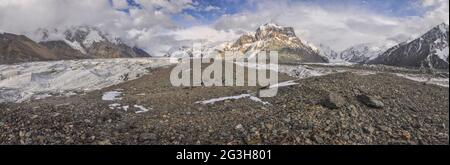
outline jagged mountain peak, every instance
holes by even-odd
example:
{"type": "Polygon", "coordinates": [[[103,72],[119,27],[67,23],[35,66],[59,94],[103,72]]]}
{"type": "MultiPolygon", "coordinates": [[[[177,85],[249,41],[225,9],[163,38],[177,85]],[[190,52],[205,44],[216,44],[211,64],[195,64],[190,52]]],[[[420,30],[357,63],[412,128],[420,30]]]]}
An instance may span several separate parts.
{"type": "Polygon", "coordinates": [[[341,58],[339,58],[339,54],[329,46],[324,44],[319,43],[316,47],[316,45],[312,45],[319,54],[327,58],[328,58],[329,61],[337,61],[341,58]]]}
{"type": "Polygon", "coordinates": [[[266,23],[265,25],[261,26],[257,29],[255,34],[256,40],[260,40],[271,39],[275,37],[288,38],[292,37],[296,37],[294,30],[292,27],[284,27],[274,23],[266,23]]]}
{"type": "Polygon", "coordinates": [[[238,51],[245,54],[250,57],[254,56],[260,51],[278,51],[279,55],[279,60],[282,62],[326,62],[328,61],[325,57],[321,56],[315,48],[305,43],[308,42],[302,42],[299,37],[296,36],[293,27],[284,27],[277,24],[271,23],[267,23],[257,28],[255,33],[247,33],[243,35],[235,42],[231,46],[224,49],[224,51],[238,51]]]}
{"type": "Polygon", "coordinates": [[[434,40],[438,39],[442,39],[446,36],[448,37],[449,27],[450,26],[444,23],[443,23],[434,27],[430,30],[421,36],[419,39],[434,40]]]}
{"type": "Polygon", "coordinates": [[[435,27],[435,28],[439,28],[440,31],[444,33],[449,30],[449,25],[443,22],[443,23],[440,24],[435,27]]]}

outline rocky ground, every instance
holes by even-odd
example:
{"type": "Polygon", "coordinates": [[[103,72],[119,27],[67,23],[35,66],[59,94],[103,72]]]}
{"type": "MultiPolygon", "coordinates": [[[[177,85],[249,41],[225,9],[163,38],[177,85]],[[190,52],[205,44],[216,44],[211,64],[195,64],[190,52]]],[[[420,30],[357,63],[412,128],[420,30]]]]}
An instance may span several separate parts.
{"type": "Polygon", "coordinates": [[[258,99],[256,93],[260,90],[256,87],[174,87],[169,83],[170,67],[154,69],[151,73],[138,79],[81,95],[66,97],[54,97],[22,103],[0,103],[0,144],[173,144],[449,144],[449,93],[448,88],[430,84],[416,82],[385,73],[363,75],[346,72],[297,80],[298,79],[280,73],[280,81],[292,80],[290,86],[280,87],[277,97],[258,99]],[[238,99],[225,99],[207,105],[200,102],[227,96],[243,96],[238,99]],[[108,93],[122,93],[113,99],[104,96],[108,93]]]}

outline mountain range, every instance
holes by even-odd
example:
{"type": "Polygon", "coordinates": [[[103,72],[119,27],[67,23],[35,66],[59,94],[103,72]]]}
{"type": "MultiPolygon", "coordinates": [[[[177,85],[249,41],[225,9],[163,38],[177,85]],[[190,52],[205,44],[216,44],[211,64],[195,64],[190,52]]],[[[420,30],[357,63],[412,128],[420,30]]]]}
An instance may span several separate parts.
{"type": "MultiPolygon", "coordinates": [[[[256,56],[259,51],[279,51],[279,63],[303,63],[307,62],[322,63],[341,61],[363,64],[379,64],[404,67],[440,69],[448,69],[449,63],[449,53],[448,44],[449,26],[443,23],[433,28],[418,38],[411,41],[398,44],[381,42],[377,43],[367,43],[355,45],[340,52],[335,51],[326,45],[322,44],[315,45],[296,36],[293,27],[285,27],[272,23],[268,23],[257,28],[255,32],[250,32],[242,35],[234,42],[203,44],[201,48],[203,53],[215,53],[220,57],[224,57],[226,51],[240,52],[240,54],[249,57],[256,56]]],[[[6,33],[0,35],[0,64],[7,64],[20,62],[75,59],[110,58],[120,58],[151,57],[145,51],[135,46],[130,46],[122,42],[120,38],[116,38],[94,27],[88,26],[75,26],[65,29],[39,29],[35,32],[39,39],[38,43],[22,35],[6,33]]],[[[184,46],[167,51],[166,57],[174,57],[193,56],[193,48],[189,46],[184,46]]]]}
{"type": "Polygon", "coordinates": [[[9,64],[22,62],[56,60],[81,59],[110,58],[123,58],[146,57],[150,57],[150,55],[143,50],[135,46],[130,46],[124,43],[118,38],[111,38],[108,34],[101,31],[94,27],[88,26],[75,26],[64,30],[54,29],[50,30],[46,29],[38,29],[35,34],[40,37],[38,42],[34,41],[23,35],[17,35],[8,33],[0,34],[0,56],[1,54],[0,64],[9,64]]]}

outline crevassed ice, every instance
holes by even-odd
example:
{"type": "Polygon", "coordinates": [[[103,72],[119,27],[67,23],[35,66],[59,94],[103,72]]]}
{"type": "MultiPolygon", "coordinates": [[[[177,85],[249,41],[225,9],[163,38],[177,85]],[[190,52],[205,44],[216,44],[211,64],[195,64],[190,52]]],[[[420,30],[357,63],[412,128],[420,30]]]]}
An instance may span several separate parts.
{"type": "Polygon", "coordinates": [[[171,64],[169,59],[136,58],[138,59],[98,59],[61,61],[45,62],[35,62],[12,65],[0,65],[0,88],[3,91],[0,95],[0,102],[20,102],[28,100],[39,93],[41,95],[46,93],[51,94],[65,95],[65,93],[84,92],[100,89],[123,82],[127,79],[123,78],[128,76],[128,80],[133,80],[148,72],[148,68],[152,68],[164,66],[171,64]]]}

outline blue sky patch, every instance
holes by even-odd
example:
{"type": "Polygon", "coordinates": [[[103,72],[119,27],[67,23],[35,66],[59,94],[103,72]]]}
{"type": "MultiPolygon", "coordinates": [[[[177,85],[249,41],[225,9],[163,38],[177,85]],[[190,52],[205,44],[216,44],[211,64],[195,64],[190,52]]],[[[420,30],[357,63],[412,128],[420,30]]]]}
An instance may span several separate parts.
{"type": "MultiPolygon", "coordinates": [[[[419,16],[423,15],[426,11],[426,9],[418,7],[421,0],[280,0],[279,3],[287,3],[287,5],[311,5],[320,6],[324,8],[334,8],[338,7],[343,8],[359,8],[384,15],[396,17],[419,16]]],[[[212,22],[224,15],[230,15],[245,11],[250,11],[257,10],[258,3],[264,3],[264,0],[193,0],[193,4],[194,8],[186,8],[180,13],[175,13],[172,17],[174,21],[184,25],[198,24],[200,23],[207,24],[212,22]],[[195,18],[195,22],[190,22],[184,18],[188,16],[195,18]]],[[[141,8],[142,6],[133,0],[126,0],[130,8],[141,8]]],[[[129,13],[129,9],[117,9],[126,13],[129,13]]],[[[112,6],[112,0],[109,0],[112,6]]]]}

